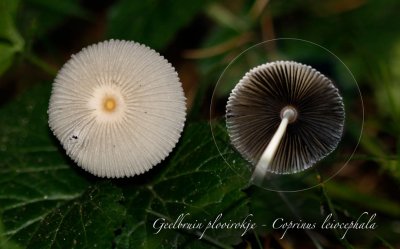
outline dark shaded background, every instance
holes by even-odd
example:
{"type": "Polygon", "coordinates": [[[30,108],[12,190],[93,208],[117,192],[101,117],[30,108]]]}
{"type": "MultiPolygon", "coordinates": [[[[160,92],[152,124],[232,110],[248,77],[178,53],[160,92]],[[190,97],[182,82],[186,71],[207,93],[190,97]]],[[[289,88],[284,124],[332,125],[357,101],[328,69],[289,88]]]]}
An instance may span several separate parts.
{"type": "MultiPolygon", "coordinates": [[[[320,212],[336,211],[339,217],[346,219],[366,211],[377,214],[379,227],[374,233],[360,232],[348,235],[348,241],[342,242],[333,234],[320,233],[325,248],[400,248],[400,195],[400,29],[400,2],[396,0],[301,0],[281,1],[277,0],[199,1],[171,0],[115,1],[73,0],[69,1],[35,0],[14,1],[0,0],[0,106],[10,102],[19,94],[29,90],[32,86],[52,81],[57,71],[73,53],[90,44],[109,38],[133,40],[148,45],[161,53],[176,67],[182,82],[188,102],[190,122],[209,119],[209,108],[213,89],[222,71],[234,57],[250,46],[262,41],[282,37],[293,37],[312,41],[329,49],[343,60],[355,76],[363,96],[365,112],[364,132],[359,147],[349,165],[323,188],[314,190],[327,198],[309,200],[307,192],[289,193],[277,202],[276,194],[254,188],[247,188],[251,209],[265,224],[277,217],[290,215],[292,209],[298,209],[304,218],[312,218],[316,209],[307,207],[309,202],[320,206],[320,212]]],[[[309,248],[315,246],[304,233],[290,233],[286,239],[279,240],[280,232],[267,228],[261,228],[257,236],[248,235],[237,248],[256,248],[261,243],[264,248],[309,248]]],[[[353,119],[361,123],[362,115],[358,101],[354,96],[354,86],[342,89],[353,119]]],[[[214,118],[223,114],[227,95],[236,82],[232,80],[232,85],[216,91],[213,113],[214,118]]],[[[334,66],[321,60],[319,54],[310,51],[307,55],[316,65],[335,75],[334,66]]],[[[358,132],[355,128],[346,139],[349,149],[358,140],[358,132]]]]}

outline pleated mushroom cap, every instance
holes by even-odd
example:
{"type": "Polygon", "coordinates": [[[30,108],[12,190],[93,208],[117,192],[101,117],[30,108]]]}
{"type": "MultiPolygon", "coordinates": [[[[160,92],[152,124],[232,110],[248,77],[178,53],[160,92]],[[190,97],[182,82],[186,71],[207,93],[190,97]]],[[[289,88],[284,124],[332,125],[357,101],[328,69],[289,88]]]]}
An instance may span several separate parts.
{"type": "Polygon", "coordinates": [[[345,117],[343,102],[338,90],[328,78],[311,67],[300,63],[289,61],[279,61],[261,65],[250,70],[240,81],[233,90],[229,98],[226,109],[227,128],[232,144],[247,160],[256,165],[281,122],[283,111],[288,108],[295,111],[295,118],[289,121],[286,132],[283,137],[276,152],[275,156],[268,168],[269,172],[280,174],[287,174],[299,172],[305,170],[330,153],[337,147],[342,135],[345,117]]]}
{"type": "Polygon", "coordinates": [[[93,174],[102,177],[128,177],[143,173],[162,161],[172,150],[178,141],[184,126],[186,112],[185,99],[181,83],[175,70],[167,60],[155,51],[141,44],[129,41],[109,40],[85,48],[71,58],[62,68],[54,81],[48,111],[50,128],[60,141],[66,152],[79,166],[93,174]]]}

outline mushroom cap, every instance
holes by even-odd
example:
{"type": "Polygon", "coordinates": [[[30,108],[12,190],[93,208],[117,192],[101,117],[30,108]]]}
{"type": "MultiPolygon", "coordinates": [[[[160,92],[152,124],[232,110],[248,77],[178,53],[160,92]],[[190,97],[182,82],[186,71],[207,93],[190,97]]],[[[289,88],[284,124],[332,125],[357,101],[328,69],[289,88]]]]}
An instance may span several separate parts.
{"type": "Polygon", "coordinates": [[[171,64],[157,52],[145,46],[135,42],[118,40],[109,40],[86,47],[72,57],[58,73],[54,81],[48,110],[49,120],[49,125],[54,134],[60,141],[66,152],[79,166],[93,174],[102,177],[127,177],[137,175],[145,172],[163,160],[172,151],[179,139],[184,126],[186,111],[185,97],[177,73],[171,64]]]}
{"type": "Polygon", "coordinates": [[[338,90],[329,79],[319,72],[311,67],[303,64],[291,61],[277,61],[258,66],[250,70],[240,81],[232,91],[228,101],[226,109],[227,129],[232,143],[245,159],[256,165],[281,122],[282,111],[286,108],[290,108],[296,111],[296,120],[290,120],[285,133],[279,145],[274,158],[268,168],[269,172],[280,174],[287,174],[299,172],[305,170],[330,153],[337,147],[342,135],[345,116],[343,102],[338,90]]]}

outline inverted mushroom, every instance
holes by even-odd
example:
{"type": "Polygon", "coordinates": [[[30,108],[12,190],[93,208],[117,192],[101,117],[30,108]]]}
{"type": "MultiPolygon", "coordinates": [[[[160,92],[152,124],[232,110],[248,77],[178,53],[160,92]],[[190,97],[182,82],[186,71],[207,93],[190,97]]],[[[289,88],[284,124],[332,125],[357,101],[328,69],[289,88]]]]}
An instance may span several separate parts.
{"type": "Polygon", "coordinates": [[[261,65],[250,70],[240,81],[233,90],[229,98],[226,110],[227,128],[232,144],[244,157],[255,165],[252,180],[258,184],[263,180],[267,172],[279,174],[290,174],[305,170],[330,153],[337,147],[342,135],[345,115],[343,102],[338,90],[329,79],[319,72],[309,66],[300,63],[289,61],[278,61],[261,65]]]}
{"type": "Polygon", "coordinates": [[[162,161],[172,150],[178,141],[184,126],[186,111],[184,93],[176,71],[168,61],[154,50],[135,42],[116,40],[109,40],[92,45],[83,49],[69,60],[58,73],[53,85],[48,111],[50,128],[60,141],[66,152],[79,166],[93,174],[102,177],[127,177],[143,173],[162,161]]]}

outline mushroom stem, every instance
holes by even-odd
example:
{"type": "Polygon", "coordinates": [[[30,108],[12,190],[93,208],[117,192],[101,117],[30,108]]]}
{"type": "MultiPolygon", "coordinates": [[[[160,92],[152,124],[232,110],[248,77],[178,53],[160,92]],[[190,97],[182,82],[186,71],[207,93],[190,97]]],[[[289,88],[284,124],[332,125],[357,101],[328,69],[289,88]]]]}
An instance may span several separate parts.
{"type": "Polygon", "coordinates": [[[273,160],[279,145],[286,131],[287,126],[289,122],[293,122],[296,118],[297,114],[296,110],[292,107],[284,107],[281,117],[282,119],[280,124],[277,130],[260,158],[260,159],[256,166],[251,178],[251,182],[257,184],[261,184],[267,172],[269,166],[273,160]]]}

